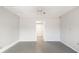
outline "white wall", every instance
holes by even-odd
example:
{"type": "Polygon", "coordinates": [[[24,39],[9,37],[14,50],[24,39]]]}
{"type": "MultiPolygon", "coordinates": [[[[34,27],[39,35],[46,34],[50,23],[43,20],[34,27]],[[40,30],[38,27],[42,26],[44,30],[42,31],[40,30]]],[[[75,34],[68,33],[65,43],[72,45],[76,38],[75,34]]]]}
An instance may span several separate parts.
{"type": "Polygon", "coordinates": [[[19,17],[5,9],[6,8],[0,7],[0,47],[4,47],[11,44],[12,43],[19,39],[18,37],[20,36],[18,36],[19,32],[19,17]]]}
{"type": "Polygon", "coordinates": [[[61,40],[62,42],[70,47],[75,50],[79,52],[79,8],[77,8],[67,13],[62,16],[61,16],[60,20],[61,18],[61,40]]]}
{"type": "Polygon", "coordinates": [[[60,41],[60,21],[58,17],[56,18],[49,17],[45,19],[45,40],[48,41],[60,41]]]}
{"type": "Polygon", "coordinates": [[[35,41],[35,19],[30,17],[31,18],[25,17],[21,17],[20,20],[20,41],[35,41]]]}
{"type": "Polygon", "coordinates": [[[45,21],[45,26],[44,24],[45,28],[44,35],[45,33],[44,37],[45,39],[43,40],[48,41],[59,41],[60,39],[60,22],[58,18],[46,17],[40,17],[42,18],[36,17],[21,17],[20,20],[20,41],[36,41],[35,36],[36,30],[35,26],[36,28],[36,23],[35,25],[36,20],[40,19],[45,21]]]}

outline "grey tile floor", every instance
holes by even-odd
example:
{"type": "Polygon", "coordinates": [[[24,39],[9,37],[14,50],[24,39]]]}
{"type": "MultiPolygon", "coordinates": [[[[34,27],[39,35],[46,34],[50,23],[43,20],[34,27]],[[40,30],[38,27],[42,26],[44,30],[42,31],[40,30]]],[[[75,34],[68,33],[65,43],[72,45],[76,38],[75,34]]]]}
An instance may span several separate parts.
{"type": "Polygon", "coordinates": [[[53,42],[47,41],[49,42],[44,42],[43,47],[42,48],[38,46],[37,48],[36,43],[37,42],[18,42],[17,44],[3,52],[4,53],[76,53],[76,52],[62,43],[60,42],[53,42]]]}

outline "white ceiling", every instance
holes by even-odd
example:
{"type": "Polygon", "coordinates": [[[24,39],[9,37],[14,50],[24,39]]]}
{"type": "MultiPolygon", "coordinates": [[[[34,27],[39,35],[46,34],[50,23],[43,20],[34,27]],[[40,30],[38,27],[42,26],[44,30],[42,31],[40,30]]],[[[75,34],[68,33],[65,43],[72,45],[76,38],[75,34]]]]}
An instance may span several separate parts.
{"type": "Polygon", "coordinates": [[[38,17],[39,15],[37,12],[37,10],[41,9],[39,8],[44,9],[42,10],[46,12],[45,16],[44,14],[43,16],[49,17],[48,16],[54,17],[58,17],[66,13],[75,8],[77,7],[69,6],[7,6],[9,7],[6,6],[5,8],[16,14],[20,16],[27,17],[35,17],[33,16],[38,17]]]}

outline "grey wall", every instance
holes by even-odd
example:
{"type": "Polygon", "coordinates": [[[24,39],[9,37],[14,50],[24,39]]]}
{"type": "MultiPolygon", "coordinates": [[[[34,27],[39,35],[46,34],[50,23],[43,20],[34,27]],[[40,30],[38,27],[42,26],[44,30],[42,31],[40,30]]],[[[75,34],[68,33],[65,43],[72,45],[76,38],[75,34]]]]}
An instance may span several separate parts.
{"type": "Polygon", "coordinates": [[[65,44],[72,48],[73,49],[79,52],[79,8],[75,8],[77,9],[72,10],[69,12],[60,17],[61,23],[61,41],[65,44]]]}
{"type": "Polygon", "coordinates": [[[18,34],[19,36],[19,17],[16,15],[10,12],[4,8],[2,7],[0,7],[0,47],[4,47],[7,46],[16,41],[19,39],[18,36],[19,38],[18,34]]]}

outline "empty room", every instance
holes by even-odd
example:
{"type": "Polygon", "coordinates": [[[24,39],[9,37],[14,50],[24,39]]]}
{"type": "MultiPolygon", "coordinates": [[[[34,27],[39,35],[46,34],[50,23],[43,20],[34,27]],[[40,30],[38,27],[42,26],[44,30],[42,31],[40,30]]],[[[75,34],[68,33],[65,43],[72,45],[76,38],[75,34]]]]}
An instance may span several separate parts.
{"type": "Polygon", "coordinates": [[[79,51],[79,7],[77,6],[0,6],[0,52],[3,53],[78,53],[79,51]]]}

